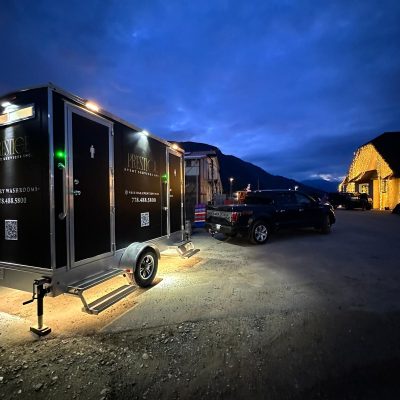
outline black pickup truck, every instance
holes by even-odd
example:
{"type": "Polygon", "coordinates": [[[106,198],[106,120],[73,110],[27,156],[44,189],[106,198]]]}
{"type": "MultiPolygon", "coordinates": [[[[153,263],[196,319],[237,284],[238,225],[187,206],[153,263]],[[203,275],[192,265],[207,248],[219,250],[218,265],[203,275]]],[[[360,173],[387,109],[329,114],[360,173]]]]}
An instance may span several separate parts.
{"type": "Polygon", "coordinates": [[[336,220],[333,208],[329,203],[322,203],[299,191],[283,190],[265,190],[249,192],[245,199],[245,204],[217,206],[208,206],[205,227],[212,234],[220,232],[228,236],[240,235],[248,238],[252,243],[263,244],[268,240],[270,233],[282,228],[298,228],[313,227],[324,233],[329,233],[331,226],[336,220]]]}

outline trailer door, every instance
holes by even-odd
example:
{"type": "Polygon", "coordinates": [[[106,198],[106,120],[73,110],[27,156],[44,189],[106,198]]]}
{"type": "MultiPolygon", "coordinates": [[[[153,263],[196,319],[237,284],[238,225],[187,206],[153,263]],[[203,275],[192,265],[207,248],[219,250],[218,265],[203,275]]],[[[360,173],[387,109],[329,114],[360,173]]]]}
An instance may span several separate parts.
{"type": "Polygon", "coordinates": [[[71,105],[67,105],[67,130],[68,168],[69,178],[67,184],[68,188],[69,216],[68,224],[69,252],[69,266],[74,267],[112,254],[114,241],[113,186],[112,125],[109,121],[71,105]]]}
{"type": "Polygon", "coordinates": [[[170,194],[169,199],[170,232],[172,233],[183,229],[183,186],[182,163],[182,157],[179,156],[179,153],[176,153],[169,150],[169,190],[170,194]]]}

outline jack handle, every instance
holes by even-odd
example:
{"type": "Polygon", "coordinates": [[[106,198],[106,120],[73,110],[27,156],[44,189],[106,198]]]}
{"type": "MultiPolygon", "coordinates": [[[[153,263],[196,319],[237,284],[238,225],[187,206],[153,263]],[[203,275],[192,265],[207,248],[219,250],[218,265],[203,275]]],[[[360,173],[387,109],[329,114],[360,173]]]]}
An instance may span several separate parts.
{"type": "MultiPolygon", "coordinates": [[[[50,282],[49,281],[49,280],[45,278],[37,280],[34,280],[32,290],[32,298],[22,303],[24,305],[30,304],[31,303],[38,299],[38,294],[34,287],[36,287],[40,285],[44,285],[50,282]]],[[[45,288],[47,289],[43,289],[48,293],[49,292],[49,288],[45,288]]]]}

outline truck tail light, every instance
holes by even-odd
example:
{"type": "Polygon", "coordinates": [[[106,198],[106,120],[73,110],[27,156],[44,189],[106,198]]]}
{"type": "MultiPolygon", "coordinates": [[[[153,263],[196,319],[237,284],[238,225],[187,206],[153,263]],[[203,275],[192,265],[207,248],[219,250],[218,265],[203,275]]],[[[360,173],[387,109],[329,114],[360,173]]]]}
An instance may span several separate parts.
{"type": "Polygon", "coordinates": [[[231,215],[231,222],[237,222],[240,215],[240,213],[238,212],[232,212],[231,215]]]}

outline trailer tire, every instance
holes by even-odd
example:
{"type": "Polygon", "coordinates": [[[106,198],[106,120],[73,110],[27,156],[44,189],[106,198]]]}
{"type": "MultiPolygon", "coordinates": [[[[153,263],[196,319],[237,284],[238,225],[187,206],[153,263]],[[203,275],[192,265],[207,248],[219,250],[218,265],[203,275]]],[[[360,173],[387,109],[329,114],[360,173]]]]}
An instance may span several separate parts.
{"type": "Polygon", "coordinates": [[[154,251],[150,250],[145,250],[140,256],[137,263],[134,273],[134,279],[138,286],[143,287],[147,287],[151,285],[156,275],[158,266],[158,258],[154,251]]]}

